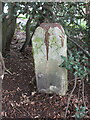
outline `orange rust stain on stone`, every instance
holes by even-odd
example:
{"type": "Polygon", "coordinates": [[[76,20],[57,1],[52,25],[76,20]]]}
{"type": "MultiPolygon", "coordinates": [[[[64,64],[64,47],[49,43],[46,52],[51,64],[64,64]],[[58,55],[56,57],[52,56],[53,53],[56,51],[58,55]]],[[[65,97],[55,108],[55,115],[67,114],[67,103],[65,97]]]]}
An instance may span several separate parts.
{"type": "Polygon", "coordinates": [[[58,27],[62,32],[63,34],[64,32],[64,31],[62,27],[62,26],[57,23],[43,23],[39,26],[41,27],[47,31],[50,27],[55,28],[53,27],[58,27]]]}
{"type": "MultiPolygon", "coordinates": [[[[64,31],[62,27],[62,26],[57,23],[43,23],[39,26],[41,27],[46,31],[45,34],[45,38],[44,42],[46,47],[46,51],[47,61],[48,61],[49,47],[49,38],[50,34],[48,32],[49,28],[52,27],[50,28],[58,27],[62,32],[64,35],[64,31]]],[[[63,39],[64,38],[60,36],[58,37],[61,37],[62,48],[64,46],[63,39]]]]}

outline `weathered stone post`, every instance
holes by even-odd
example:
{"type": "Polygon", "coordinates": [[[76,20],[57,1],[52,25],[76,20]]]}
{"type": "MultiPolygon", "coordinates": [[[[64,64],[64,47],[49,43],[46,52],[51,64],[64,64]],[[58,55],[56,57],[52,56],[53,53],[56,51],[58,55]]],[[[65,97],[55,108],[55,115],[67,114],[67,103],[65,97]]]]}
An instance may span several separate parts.
{"type": "Polygon", "coordinates": [[[42,23],[36,30],[34,34],[32,39],[33,49],[34,59],[35,65],[36,79],[37,83],[37,87],[39,92],[54,93],[61,95],[65,95],[66,92],[68,87],[67,72],[67,71],[65,68],[59,67],[61,63],[62,65],[63,59],[61,57],[61,55],[67,57],[67,38],[63,29],[62,26],[57,23],[42,23]]]}

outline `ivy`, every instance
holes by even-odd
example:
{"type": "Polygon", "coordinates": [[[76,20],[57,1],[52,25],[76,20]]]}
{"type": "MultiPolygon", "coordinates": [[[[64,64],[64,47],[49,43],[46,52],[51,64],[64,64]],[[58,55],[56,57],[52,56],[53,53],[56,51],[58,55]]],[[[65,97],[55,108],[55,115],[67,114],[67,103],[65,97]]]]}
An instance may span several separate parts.
{"type": "Polygon", "coordinates": [[[75,109],[76,113],[73,117],[75,117],[76,120],[80,119],[84,117],[85,117],[86,113],[86,107],[82,106],[78,107],[77,105],[75,109]]]}
{"type": "Polygon", "coordinates": [[[77,52],[79,51],[73,51],[75,52],[71,53],[72,54],[68,56],[68,58],[64,56],[61,56],[61,57],[64,61],[60,66],[60,67],[64,67],[68,70],[72,71],[74,75],[78,75],[76,76],[83,78],[88,75],[88,74],[90,70],[88,67],[85,66],[88,64],[88,58],[83,55],[81,51],[77,52]]]}

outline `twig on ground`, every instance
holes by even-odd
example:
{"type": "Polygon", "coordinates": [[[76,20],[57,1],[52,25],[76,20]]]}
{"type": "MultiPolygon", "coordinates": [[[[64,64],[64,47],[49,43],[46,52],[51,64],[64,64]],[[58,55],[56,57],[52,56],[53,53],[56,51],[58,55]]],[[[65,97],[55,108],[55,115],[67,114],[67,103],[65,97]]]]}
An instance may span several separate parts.
{"type": "Polygon", "coordinates": [[[84,97],[85,96],[84,93],[85,93],[84,90],[84,79],[82,79],[82,96],[84,105],[86,108],[86,103],[84,97]]]}
{"type": "Polygon", "coordinates": [[[12,73],[5,67],[5,71],[9,73],[10,75],[14,74],[12,73]]]}
{"type": "Polygon", "coordinates": [[[23,112],[14,105],[16,104],[11,103],[12,108],[17,110],[17,111],[21,113],[23,112]]]}
{"type": "Polygon", "coordinates": [[[68,99],[67,105],[65,113],[65,118],[66,118],[69,106],[72,95],[76,87],[77,79],[76,75],[75,77],[75,81],[74,86],[72,90],[68,99]]]}
{"type": "MultiPolygon", "coordinates": [[[[82,79],[79,77],[77,77],[77,80],[82,79]]],[[[76,80],[74,79],[70,80],[72,81],[76,80]]]]}
{"type": "Polygon", "coordinates": [[[30,113],[23,107],[22,108],[30,117],[30,113]]]}
{"type": "Polygon", "coordinates": [[[79,107],[79,102],[80,96],[81,84],[81,80],[79,84],[78,96],[78,105],[79,107]]]}

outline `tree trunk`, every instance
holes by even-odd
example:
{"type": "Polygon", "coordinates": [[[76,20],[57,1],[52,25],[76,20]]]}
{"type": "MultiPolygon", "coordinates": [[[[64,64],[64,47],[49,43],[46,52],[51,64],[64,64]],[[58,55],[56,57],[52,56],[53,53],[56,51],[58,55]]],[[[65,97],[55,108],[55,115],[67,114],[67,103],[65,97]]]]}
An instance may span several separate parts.
{"type": "Polygon", "coordinates": [[[20,51],[21,52],[23,52],[24,51],[26,46],[28,45],[30,38],[30,23],[31,21],[30,16],[26,24],[26,39],[20,51]]]}
{"type": "Polygon", "coordinates": [[[8,11],[9,13],[9,17],[8,24],[9,26],[7,30],[6,39],[7,39],[6,44],[5,50],[8,51],[10,51],[10,45],[15,31],[16,21],[16,17],[14,16],[15,12],[14,14],[15,4],[14,5],[11,3],[10,3],[8,11]]]}
{"type": "Polygon", "coordinates": [[[8,11],[8,15],[3,18],[2,27],[2,49],[4,54],[5,52],[6,51],[10,51],[10,45],[15,31],[16,21],[16,17],[14,16],[15,12],[14,14],[15,6],[15,4],[11,3],[9,3],[9,4],[8,8],[9,6],[8,11]]]}
{"type": "Polygon", "coordinates": [[[5,51],[6,41],[6,35],[8,27],[7,26],[7,20],[8,19],[4,18],[2,24],[2,51],[4,55],[5,51]]]}
{"type": "MultiPolygon", "coordinates": [[[[2,52],[2,22],[0,20],[0,52],[2,52]]],[[[3,6],[2,8],[2,2],[0,2],[0,14],[2,14],[2,10],[3,6]]]]}
{"type": "Polygon", "coordinates": [[[32,46],[32,38],[36,29],[44,20],[44,18],[42,17],[40,17],[39,20],[38,20],[36,25],[31,36],[29,40],[29,46],[32,46]]]}
{"type": "Polygon", "coordinates": [[[32,38],[36,28],[40,25],[40,23],[44,22],[43,21],[42,17],[41,19],[40,17],[35,27],[31,36],[30,35],[30,23],[31,21],[30,16],[26,24],[26,39],[20,51],[21,52],[23,52],[25,49],[27,45],[32,46],[32,38]]]}
{"type": "Polygon", "coordinates": [[[13,22],[9,25],[6,36],[6,45],[5,49],[6,51],[10,51],[10,47],[13,36],[15,31],[16,23],[16,18],[15,18],[11,21],[13,22]]]}
{"type": "Polygon", "coordinates": [[[29,40],[29,46],[32,46],[32,38],[36,29],[39,25],[38,21],[35,27],[31,36],[29,40]]]}

